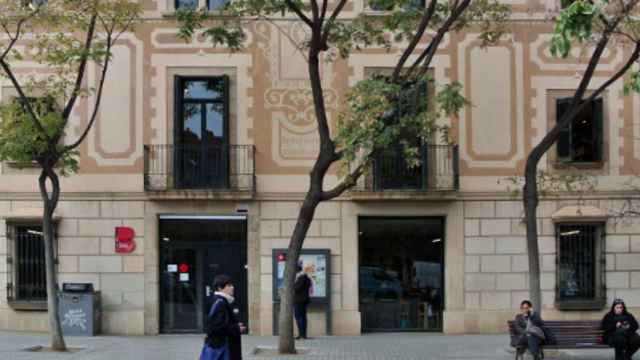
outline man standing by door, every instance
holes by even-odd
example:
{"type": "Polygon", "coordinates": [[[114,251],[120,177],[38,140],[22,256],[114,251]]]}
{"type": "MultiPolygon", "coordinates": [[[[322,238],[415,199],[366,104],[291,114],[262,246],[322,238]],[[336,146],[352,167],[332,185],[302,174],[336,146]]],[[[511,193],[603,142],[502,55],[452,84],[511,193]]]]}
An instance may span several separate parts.
{"type": "Polygon", "coordinates": [[[294,315],[298,328],[299,336],[295,339],[307,339],[307,308],[310,301],[310,289],[312,285],[311,279],[309,277],[303,270],[301,263],[297,264],[297,272],[296,279],[294,283],[294,315]]]}

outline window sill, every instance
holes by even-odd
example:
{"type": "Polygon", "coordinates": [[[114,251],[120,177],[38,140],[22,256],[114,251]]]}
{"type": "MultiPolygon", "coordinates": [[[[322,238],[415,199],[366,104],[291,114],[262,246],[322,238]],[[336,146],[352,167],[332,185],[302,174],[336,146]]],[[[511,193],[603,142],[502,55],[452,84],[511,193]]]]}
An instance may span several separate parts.
{"type": "Polygon", "coordinates": [[[554,168],[558,170],[579,169],[589,170],[590,169],[596,170],[604,168],[604,162],[600,161],[601,162],[555,162],[553,165],[554,168]]]}
{"type": "Polygon", "coordinates": [[[389,16],[392,14],[392,10],[377,10],[369,8],[363,11],[364,16],[376,17],[380,17],[389,16]]]}
{"type": "MultiPolygon", "coordinates": [[[[211,18],[219,19],[217,18],[235,18],[236,16],[231,14],[229,11],[221,10],[211,10],[207,12],[209,16],[211,18]]],[[[175,9],[170,11],[166,11],[162,12],[161,16],[166,19],[175,19],[177,18],[175,9]]]]}
{"type": "Polygon", "coordinates": [[[14,168],[20,169],[29,168],[37,168],[39,165],[36,161],[28,162],[6,161],[8,162],[5,162],[9,167],[14,168]]]}
{"type": "Polygon", "coordinates": [[[562,310],[568,311],[589,310],[601,310],[605,307],[606,303],[606,299],[596,299],[592,300],[573,300],[557,301],[555,305],[557,309],[562,310]]]}
{"type": "Polygon", "coordinates": [[[17,300],[8,300],[8,304],[12,309],[20,311],[47,311],[47,301],[39,301],[17,300]]]}

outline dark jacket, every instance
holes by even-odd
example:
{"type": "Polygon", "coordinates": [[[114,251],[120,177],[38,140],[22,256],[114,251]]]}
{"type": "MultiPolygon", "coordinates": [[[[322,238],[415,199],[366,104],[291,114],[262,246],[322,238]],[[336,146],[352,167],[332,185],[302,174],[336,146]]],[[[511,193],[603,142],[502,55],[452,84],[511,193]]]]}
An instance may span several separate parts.
{"type": "Polygon", "coordinates": [[[215,312],[207,317],[206,330],[207,335],[205,340],[208,345],[215,348],[224,345],[225,342],[228,341],[230,353],[230,360],[242,360],[241,347],[241,333],[238,320],[234,313],[232,308],[228,301],[223,297],[215,294],[213,297],[212,308],[219,301],[223,302],[217,308],[215,312]]]}
{"type": "Polygon", "coordinates": [[[619,322],[623,323],[625,322],[630,326],[626,329],[620,329],[620,331],[623,331],[625,335],[630,335],[636,332],[639,327],[638,323],[632,314],[628,313],[624,313],[620,315],[616,315],[612,312],[608,312],[604,317],[601,323],[601,328],[604,332],[603,335],[603,339],[605,343],[609,343],[609,341],[618,329],[616,325],[619,322]]]}
{"type": "Polygon", "coordinates": [[[306,273],[300,274],[302,275],[297,275],[296,279],[294,283],[294,304],[309,304],[310,298],[309,291],[312,285],[311,279],[309,277],[306,273]]]}
{"type": "MultiPolygon", "coordinates": [[[[518,314],[515,318],[514,331],[516,335],[511,341],[511,346],[516,347],[520,343],[520,339],[526,335],[527,318],[522,314],[518,314]]],[[[545,327],[544,322],[541,318],[538,313],[532,312],[529,317],[533,325],[541,328],[545,335],[545,339],[542,343],[547,345],[556,343],[555,338],[553,334],[545,327]]]]}

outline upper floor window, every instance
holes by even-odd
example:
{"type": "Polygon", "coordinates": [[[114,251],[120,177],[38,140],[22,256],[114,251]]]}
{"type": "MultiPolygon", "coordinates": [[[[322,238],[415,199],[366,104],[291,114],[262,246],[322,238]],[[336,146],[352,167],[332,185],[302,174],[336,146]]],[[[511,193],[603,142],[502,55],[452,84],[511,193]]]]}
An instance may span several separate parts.
{"type": "Polygon", "coordinates": [[[194,9],[198,8],[199,4],[199,0],[176,0],[176,4],[175,5],[176,9],[194,9]]]}
{"type": "MultiPolygon", "coordinates": [[[[405,148],[403,144],[398,144],[395,146],[378,152],[374,164],[374,175],[375,187],[380,190],[387,189],[421,189],[426,187],[427,181],[427,169],[423,164],[427,162],[427,148],[421,138],[415,136],[415,134],[406,134],[405,141],[409,144],[418,148],[420,152],[419,156],[421,161],[421,165],[410,167],[404,152],[405,148]]],[[[427,109],[428,101],[428,84],[425,80],[420,82],[408,84],[401,94],[397,106],[390,121],[397,121],[404,116],[421,113],[427,109]]]]}
{"type": "MultiPolygon", "coordinates": [[[[557,161],[564,163],[590,163],[601,162],[603,159],[603,100],[600,98],[592,101],[567,127],[562,129],[557,142],[557,161]]],[[[562,116],[570,106],[572,98],[561,98],[556,100],[556,121],[560,120],[562,116]]]]}
{"type": "Polygon", "coordinates": [[[45,5],[48,3],[48,0],[23,0],[23,2],[22,2],[24,6],[32,5],[36,7],[40,6],[45,5]]]}
{"type": "Polygon", "coordinates": [[[228,145],[229,91],[229,80],[227,76],[216,77],[176,77],[176,115],[174,148],[175,172],[176,187],[184,188],[226,188],[229,183],[229,165],[230,149],[228,145]]]}
{"type": "MultiPolygon", "coordinates": [[[[395,3],[394,1],[386,0],[369,0],[369,9],[376,11],[389,11],[393,10],[395,3]]],[[[412,9],[416,9],[425,8],[426,4],[425,0],[409,0],[405,7],[412,9]]]]}
{"type": "Polygon", "coordinates": [[[202,8],[206,6],[208,10],[220,10],[224,8],[228,4],[230,0],[176,0],[175,5],[176,9],[193,9],[202,8]]]}

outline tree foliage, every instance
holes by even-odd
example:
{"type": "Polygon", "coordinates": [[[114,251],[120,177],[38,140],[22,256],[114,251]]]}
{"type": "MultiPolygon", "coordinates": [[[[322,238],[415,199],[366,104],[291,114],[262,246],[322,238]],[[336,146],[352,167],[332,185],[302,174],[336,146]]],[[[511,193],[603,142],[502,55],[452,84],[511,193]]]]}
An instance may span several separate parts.
{"type": "Polygon", "coordinates": [[[15,102],[6,98],[0,106],[0,159],[21,162],[43,162],[46,158],[55,160],[51,164],[65,176],[78,170],[76,146],[80,143],[66,138],[66,130],[73,108],[79,99],[101,95],[103,81],[96,86],[86,86],[81,83],[87,63],[94,63],[104,71],[112,55],[112,47],[124,32],[131,30],[140,15],[140,7],[136,2],[121,0],[108,1],[104,0],[51,0],[40,6],[24,6],[8,0],[0,2],[0,25],[5,35],[0,42],[0,50],[3,54],[0,58],[0,76],[8,80],[18,92],[15,102]],[[40,74],[19,75],[14,71],[23,64],[36,64],[47,71],[40,74]]]}
{"type": "Polygon", "coordinates": [[[0,160],[9,160],[21,163],[37,163],[41,170],[38,183],[43,204],[42,227],[43,233],[50,343],[53,350],[62,351],[67,349],[62,334],[58,312],[57,273],[54,261],[54,228],[52,218],[60,197],[59,174],[68,175],[78,170],[78,147],[87,136],[97,117],[113,47],[124,32],[130,31],[141,15],[141,8],[136,0],[66,0],[30,1],[0,0],[0,77],[11,84],[17,95],[13,100],[4,94],[0,108],[0,160]],[[73,138],[66,132],[70,118],[79,100],[94,96],[87,120],[79,137],[73,138]],[[99,70],[98,83],[94,86],[88,86],[85,77],[89,63],[94,63],[99,70]],[[42,71],[20,72],[20,67],[34,67],[42,71]]]}
{"type": "Polygon", "coordinates": [[[328,0],[235,0],[221,10],[225,17],[217,18],[204,9],[180,11],[177,16],[181,23],[179,35],[187,40],[202,33],[214,46],[223,45],[233,51],[240,49],[243,43],[246,24],[255,21],[266,21],[281,30],[279,20],[284,18],[302,23],[307,38],[294,44],[308,63],[309,84],[313,97],[314,114],[321,147],[310,173],[309,187],[301,206],[298,218],[289,243],[279,324],[281,333],[279,349],[283,353],[295,353],[291,322],[292,286],[295,276],[295,266],[316,208],[320,202],[336,198],[355,185],[358,178],[369,168],[377,150],[402,144],[409,166],[419,165],[418,148],[423,141],[432,142],[438,133],[448,141],[448,130],[437,121],[454,115],[470,102],[461,94],[462,85],[457,83],[431,84],[436,93],[420,97],[427,84],[434,80],[428,76],[436,54],[446,35],[472,27],[478,30],[484,45],[494,44],[506,30],[506,22],[509,18],[509,8],[495,0],[430,0],[426,6],[417,5],[413,0],[372,0],[367,2],[370,8],[381,12],[374,15],[370,11],[342,16],[348,0],[339,0],[329,4],[328,0]],[[320,68],[321,62],[343,59],[372,46],[389,50],[400,49],[401,55],[391,75],[376,75],[363,79],[349,89],[341,104],[335,131],[330,131],[331,126],[327,111],[320,68]],[[339,183],[331,189],[324,189],[324,179],[332,165],[340,162],[342,171],[339,183]],[[426,47],[417,47],[421,41],[427,42],[426,47]]]}

